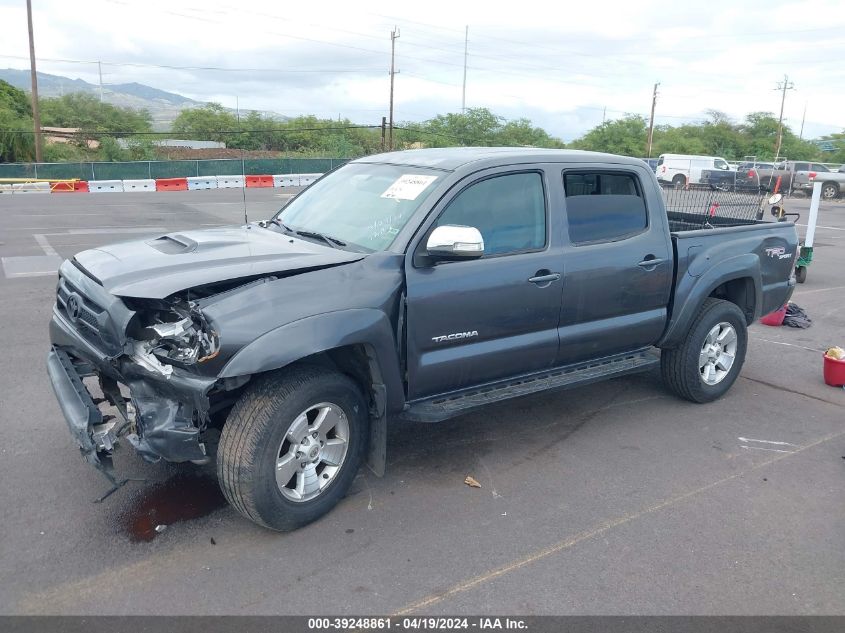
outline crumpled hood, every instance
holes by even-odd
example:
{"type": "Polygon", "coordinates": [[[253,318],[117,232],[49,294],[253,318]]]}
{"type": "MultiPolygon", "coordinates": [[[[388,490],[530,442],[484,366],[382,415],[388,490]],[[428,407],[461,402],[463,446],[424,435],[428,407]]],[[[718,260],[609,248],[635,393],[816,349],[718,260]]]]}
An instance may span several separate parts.
{"type": "Polygon", "coordinates": [[[253,225],[169,233],[156,238],[119,243],[82,252],[76,255],[75,260],[114,295],[143,298],[164,298],[178,291],[201,285],[257,275],[313,269],[356,261],[364,258],[363,254],[333,248],[253,225]]]}

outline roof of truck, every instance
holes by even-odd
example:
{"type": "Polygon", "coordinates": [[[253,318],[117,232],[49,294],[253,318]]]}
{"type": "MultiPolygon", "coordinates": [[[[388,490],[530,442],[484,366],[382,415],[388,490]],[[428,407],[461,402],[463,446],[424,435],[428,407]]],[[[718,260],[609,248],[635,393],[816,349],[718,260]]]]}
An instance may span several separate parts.
{"type": "Polygon", "coordinates": [[[409,150],[379,154],[360,158],[353,162],[362,163],[382,163],[432,168],[451,171],[473,163],[486,162],[493,166],[498,163],[505,164],[516,162],[546,162],[609,163],[635,165],[645,165],[640,159],[604,153],[573,150],[502,147],[452,147],[409,150]]]}

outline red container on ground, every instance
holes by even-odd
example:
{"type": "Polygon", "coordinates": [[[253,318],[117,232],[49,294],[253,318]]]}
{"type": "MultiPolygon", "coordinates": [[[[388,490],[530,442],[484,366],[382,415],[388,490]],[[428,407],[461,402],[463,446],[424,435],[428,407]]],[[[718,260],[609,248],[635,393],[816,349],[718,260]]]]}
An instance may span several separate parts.
{"type": "Polygon", "coordinates": [[[823,368],[824,381],[828,386],[840,387],[845,385],[845,360],[839,360],[831,357],[825,354],[824,357],[824,370],[823,368]]]}
{"type": "Polygon", "coordinates": [[[760,322],[766,325],[773,326],[781,326],[783,322],[786,313],[787,307],[785,304],[781,309],[764,316],[760,320],[760,322]]]}

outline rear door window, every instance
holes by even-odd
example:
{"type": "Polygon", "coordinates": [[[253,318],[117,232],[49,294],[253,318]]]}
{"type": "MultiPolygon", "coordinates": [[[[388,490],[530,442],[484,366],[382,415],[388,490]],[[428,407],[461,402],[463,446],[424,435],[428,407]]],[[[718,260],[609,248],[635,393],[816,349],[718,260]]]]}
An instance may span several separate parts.
{"type": "Polygon", "coordinates": [[[619,172],[576,171],[578,172],[564,172],[563,176],[569,237],[575,245],[622,240],[642,232],[648,227],[648,216],[640,184],[635,174],[619,172]]]}

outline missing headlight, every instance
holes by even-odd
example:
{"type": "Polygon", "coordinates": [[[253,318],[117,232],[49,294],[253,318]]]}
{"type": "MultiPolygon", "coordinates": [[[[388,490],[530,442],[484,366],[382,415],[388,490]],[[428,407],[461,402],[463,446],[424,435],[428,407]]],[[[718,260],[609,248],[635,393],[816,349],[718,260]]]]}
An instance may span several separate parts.
{"type": "Polygon", "coordinates": [[[195,303],[189,302],[171,304],[167,310],[157,310],[147,316],[151,320],[143,329],[141,333],[146,351],[165,363],[180,366],[187,366],[207,361],[215,357],[219,352],[219,337],[195,303]]]}

